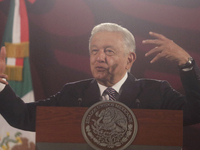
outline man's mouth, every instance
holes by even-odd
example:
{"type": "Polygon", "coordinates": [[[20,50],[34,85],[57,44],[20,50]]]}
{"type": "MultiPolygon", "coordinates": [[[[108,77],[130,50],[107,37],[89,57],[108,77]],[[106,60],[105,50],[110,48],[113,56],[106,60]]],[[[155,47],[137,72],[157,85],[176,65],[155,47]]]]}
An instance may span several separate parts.
{"type": "Polygon", "coordinates": [[[97,71],[105,71],[107,69],[105,68],[100,66],[96,66],[98,67],[95,67],[97,71]]]}

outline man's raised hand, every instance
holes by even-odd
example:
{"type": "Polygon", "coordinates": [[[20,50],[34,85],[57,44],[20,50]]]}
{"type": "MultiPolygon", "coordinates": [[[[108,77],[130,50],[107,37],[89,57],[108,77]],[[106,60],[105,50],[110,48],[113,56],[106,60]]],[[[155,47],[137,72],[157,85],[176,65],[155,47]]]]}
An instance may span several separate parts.
{"type": "Polygon", "coordinates": [[[4,73],[6,66],[5,57],[6,59],[6,48],[4,47],[2,47],[0,53],[0,83],[7,84],[9,83],[4,79],[7,79],[8,76],[4,74],[4,73]]]}
{"type": "Polygon", "coordinates": [[[150,56],[149,55],[155,54],[155,56],[151,61],[151,63],[153,63],[162,58],[165,58],[171,61],[174,61],[178,63],[178,65],[182,65],[185,64],[190,56],[187,52],[171,40],[160,34],[154,32],[150,32],[148,33],[156,39],[151,39],[143,40],[142,43],[145,44],[152,44],[156,46],[144,55],[146,56],[150,56]]]}

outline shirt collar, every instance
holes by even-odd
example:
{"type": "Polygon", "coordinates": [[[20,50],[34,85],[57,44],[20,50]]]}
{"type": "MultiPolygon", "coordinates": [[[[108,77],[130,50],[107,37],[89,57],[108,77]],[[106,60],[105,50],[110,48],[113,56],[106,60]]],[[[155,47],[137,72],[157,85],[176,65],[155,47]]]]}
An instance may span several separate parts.
{"type": "MultiPolygon", "coordinates": [[[[121,87],[126,80],[128,76],[127,73],[126,73],[122,79],[114,85],[111,87],[116,90],[116,92],[120,93],[119,92],[121,87]]],[[[103,85],[102,85],[97,82],[99,87],[101,96],[102,96],[102,95],[104,91],[105,89],[106,91],[107,87],[103,85]]]]}

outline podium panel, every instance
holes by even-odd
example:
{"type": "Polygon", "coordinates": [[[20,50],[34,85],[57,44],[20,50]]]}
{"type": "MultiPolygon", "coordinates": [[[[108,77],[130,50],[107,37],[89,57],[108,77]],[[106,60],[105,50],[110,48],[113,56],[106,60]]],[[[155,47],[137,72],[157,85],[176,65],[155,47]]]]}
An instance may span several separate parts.
{"type": "MultiPolygon", "coordinates": [[[[67,150],[71,149],[88,150],[92,149],[86,142],[82,135],[81,128],[81,122],[84,115],[88,108],[84,107],[45,107],[41,106],[37,108],[36,134],[36,143],[38,150],[45,150],[58,149],[67,150]]],[[[182,111],[176,110],[162,110],[140,109],[131,109],[136,117],[138,124],[138,131],[136,136],[134,140],[130,146],[126,150],[132,149],[142,150],[146,149],[151,150],[157,150],[155,149],[163,150],[167,149],[174,150],[180,150],[183,144],[183,126],[182,111]]]]}

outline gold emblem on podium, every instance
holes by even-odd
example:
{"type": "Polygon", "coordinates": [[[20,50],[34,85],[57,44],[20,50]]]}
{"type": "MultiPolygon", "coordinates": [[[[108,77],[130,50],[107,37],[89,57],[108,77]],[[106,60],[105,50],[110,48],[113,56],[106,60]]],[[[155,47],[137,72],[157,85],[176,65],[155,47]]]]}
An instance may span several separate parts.
{"type": "Polygon", "coordinates": [[[136,118],[133,112],[125,105],[119,102],[115,101],[102,101],[100,102],[95,104],[88,109],[84,115],[82,121],[82,126],[81,124],[82,132],[83,136],[87,143],[93,148],[97,150],[107,149],[112,150],[121,150],[127,148],[133,141],[137,133],[138,127],[136,118]]]}

